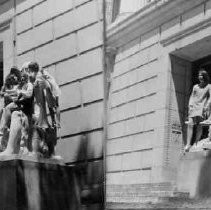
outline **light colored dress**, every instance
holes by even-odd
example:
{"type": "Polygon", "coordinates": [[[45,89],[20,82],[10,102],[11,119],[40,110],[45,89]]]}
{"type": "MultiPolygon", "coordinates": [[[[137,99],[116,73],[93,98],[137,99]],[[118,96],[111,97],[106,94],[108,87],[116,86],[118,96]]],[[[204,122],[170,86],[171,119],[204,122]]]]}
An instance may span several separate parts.
{"type": "Polygon", "coordinates": [[[208,100],[210,96],[210,84],[208,84],[204,87],[200,87],[198,84],[193,87],[193,89],[192,94],[191,94],[189,102],[189,118],[199,117],[203,119],[201,120],[205,119],[206,112],[205,114],[204,112],[204,107],[205,107],[208,100]]]}

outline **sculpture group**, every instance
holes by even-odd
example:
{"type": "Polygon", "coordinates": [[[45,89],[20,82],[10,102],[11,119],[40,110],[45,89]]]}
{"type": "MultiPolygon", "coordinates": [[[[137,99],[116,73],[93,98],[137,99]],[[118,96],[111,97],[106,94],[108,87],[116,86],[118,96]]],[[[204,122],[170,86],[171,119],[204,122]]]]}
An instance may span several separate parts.
{"type": "Polygon", "coordinates": [[[189,101],[188,114],[188,119],[185,123],[187,124],[187,140],[185,148],[185,152],[189,151],[193,143],[197,144],[201,139],[202,138],[203,126],[208,126],[209,128],[207,136],[208,141],[210,141],[211,133],[210,124],[211,126],[211,84],[209,84],[209,76],[207,72],[203,69],[200,69],[198,75],[198,84],[194,85],[189,101]]]}
{"type": "Polygon", "coordinates": [[[0,149],[1,151],[0,156],[16,154],[33,155],[41,157],[51,158],[55,157],[55,147],[57,140],[57,131],[60,127],[60,114],[58,101],[59,97],[59,88],[54,79],[47,71],[40,68],[37,62],[26,62],[20,70],[16,67],[12,67],[6,78],[3,86],[1,90],[1,103],[0,134],[0,149]]]}

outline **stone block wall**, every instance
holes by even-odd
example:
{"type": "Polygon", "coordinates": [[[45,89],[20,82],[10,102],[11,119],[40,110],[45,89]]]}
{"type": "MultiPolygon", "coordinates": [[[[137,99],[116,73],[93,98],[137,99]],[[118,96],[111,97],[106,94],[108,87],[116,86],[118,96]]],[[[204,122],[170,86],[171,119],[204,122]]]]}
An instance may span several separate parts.
{"type": "MultiPolygon", "coordinates": [[[[149,190],[153,191],[153,185],[160,183],[175,183],[178,162],[185,138],[185,127],[184,123],[187,115],[187,105],[192,83],[191,76],[191,59],[183,57],[171,56],[171,52],[193,43],[210,34],[208,30],[188,34],[183,40],[183,33],[194,27],[202,21],[210,21],[210,9],[211,1],[199,2],[186,12],[180,13],[175,11],[175,17],[170,19],[155,27],[149,31],[135,38],[133,37],[127,42],[118,47],[113,71],[111,75],[111,83],[109,103],[109,114],[107,148],[107,201],[110,202],[142,201],[141,196],[145,195],[149,190]],[[148,186],[149,182],[152,186],[148,186]]],[[[113,48],[116,43],[112,43],[113,48]]]]}
{"type": "MultiPolygon", "coordinates": [[[[102,204],[103,180],[103,94],[103,27],[102,0],[17,0],[15,8],[11,0],[3,5],[9,9],[2,12],[2,17],[7,16],[12,18],[15,13],[15,17],[10,26],[11,34],[10,42],[12,43],[14,37],[16,46],[11,50],[11,55],[5,61],[5,75],[10,67],[15,61],[20,68],[24,61],[35,60],[54,77],[60,86],[61,90],[61,98],[60,102],[61,112],[61,129],[56,150],[58,155],[62,156],[67,164],[73,165],[77,168],[79,189],[82,192],[87,189],[94,188],[100,188],[99,196],[101,200],[93,202],[102,204]],[[10,1],[11,7],[7,6],[10,1]]],[[[101,204],[94,204],[94,206],[86,206],[85,209],[97,209],[101,208],[101,204]]]]}

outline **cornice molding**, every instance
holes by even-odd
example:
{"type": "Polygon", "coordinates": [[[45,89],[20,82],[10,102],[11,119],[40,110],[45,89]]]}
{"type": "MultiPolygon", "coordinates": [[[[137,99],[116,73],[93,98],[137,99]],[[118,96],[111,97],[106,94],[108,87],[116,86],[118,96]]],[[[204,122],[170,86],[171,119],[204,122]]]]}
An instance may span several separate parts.
{"type": "Polygon", "coordinates": [[[9,19],[5,21],[0,23],[0,32],[4,31],[5,30],[10,27],[10,24],[12,20],[10,19],[9,19]]]}
{"type": "Polygon", "coordinates": [[[175,33],[172,35],[168,37],[161,40],[160,42],[164,47],[169,45],[185,37],[197,32],[206,28],[210,26],[211,26],[211,17],[207,19],[202,21],[199,23],[193,25],[179,32],[175,33]]]}
{"type": "Polygon", "coordinates": [[[186,11],[192,8],[205,2],[207,0],[156,0],[127,18],[120,22],[111,24],[107,29],[107,46],[118,47],[150,31],[159,27],[164,23],[182,14],[186,11]]]}

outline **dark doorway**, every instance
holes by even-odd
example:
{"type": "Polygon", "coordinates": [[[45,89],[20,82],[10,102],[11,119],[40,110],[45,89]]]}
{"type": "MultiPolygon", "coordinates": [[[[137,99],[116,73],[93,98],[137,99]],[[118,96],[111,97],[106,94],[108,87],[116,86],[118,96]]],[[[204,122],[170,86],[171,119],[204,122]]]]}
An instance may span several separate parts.
{"type": "Polygon", "coordinates": [[[208,73],[211,79],[211,55],[208,56],[194,62],[193,65],[193,85],[197,83],[198,83],[198,79],[197,78],[199,69],[201,68],[205,69],[208,73]]]}

